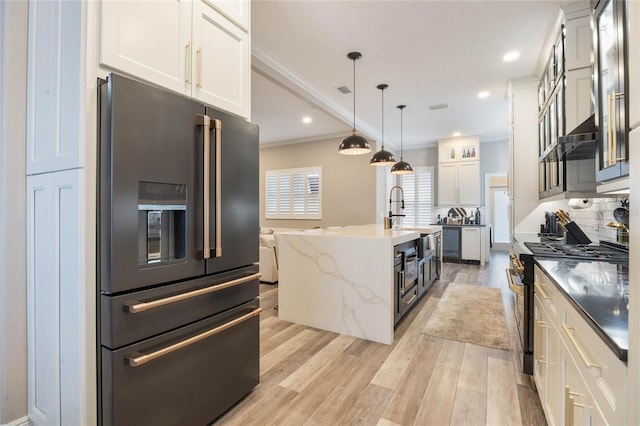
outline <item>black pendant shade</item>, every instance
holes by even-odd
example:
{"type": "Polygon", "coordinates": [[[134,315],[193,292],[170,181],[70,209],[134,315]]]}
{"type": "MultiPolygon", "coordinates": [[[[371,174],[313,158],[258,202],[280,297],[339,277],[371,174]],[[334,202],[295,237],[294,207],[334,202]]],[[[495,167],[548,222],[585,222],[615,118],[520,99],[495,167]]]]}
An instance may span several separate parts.
{"type": "Polygon", "coordinates": [[[339,153],[345,155],[359,155],[369,153],[371,150],[370,146],[367,140],[356,134],[355,121],[356,114],[355,113],[355,97],[356,93],[355,88],[355,61],[361,57],[361,52],[351,52],[346,56],[353,61],[353,80],[354,84],[353,97],[353,109],[354,113],[353,134],[342,141],[339,147],[339,153]]]}
{"type": "Polygon", "coordinates": [[[381,84],[376,87],[381,91],[382,99],[382,130],[381,147],[380,151],[376,152],[373,156],[370,161],[370,165],[377,166],[390,166],[395,164],[396,162],[395,156],[390,152],[385,150],[384,145],[384,90],[389,86],[386,84],[381,84]]]}
{"type": "Polygon", "coordinates": [[[357,135],[354,128],[352,135],[347,137],[341,143],[339,147],[339,153],[345,155],[359,155],[369,153],[371,150],[368,141],[361,136],[357,135]]]}
{"type": "Polygon", "coordinates": [[[403,123],[402,119],[403,115],[403,110],[407,105],[398,105],[397,108],[400,109],[401,115],[401,157],[399,162],[395,163],[391,169],[391,174],[409,174],[413,173],[413,170],[409,163],[405,162],[403,159],[403,134],[402,136],[403,128],[403,123]]]}

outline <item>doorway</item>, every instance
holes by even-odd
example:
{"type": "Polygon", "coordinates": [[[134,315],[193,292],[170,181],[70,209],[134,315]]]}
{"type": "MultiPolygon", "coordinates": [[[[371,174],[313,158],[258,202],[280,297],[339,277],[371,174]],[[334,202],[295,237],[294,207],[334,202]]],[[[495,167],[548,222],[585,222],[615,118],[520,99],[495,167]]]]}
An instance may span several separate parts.
{"type": "Polygon", "coordinates": [[[505,173],[493,173],[487,175],[485,180],[486,184],[485,192],[486,204],[488,205],[487,214],[487,221],[490,226],[490,250],[498,252],[509,252],[509,201],[507,177],[505,173]]]}

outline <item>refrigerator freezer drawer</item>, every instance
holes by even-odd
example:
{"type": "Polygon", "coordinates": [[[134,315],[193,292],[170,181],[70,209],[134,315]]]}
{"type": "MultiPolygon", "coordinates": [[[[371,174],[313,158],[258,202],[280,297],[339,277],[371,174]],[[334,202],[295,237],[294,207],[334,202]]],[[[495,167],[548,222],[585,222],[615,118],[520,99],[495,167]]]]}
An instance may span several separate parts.
{"type": "Polygon", "coordinates": [[[257,297],[259,292],[259,280],[258,267],[253,265],[232,271],[146,290],[115,296],[101,295],[101,344],[107,348],[114,349],[163,333],[227,310],[257,297]]]}
{"type": "Polygon", "coordinates": [[[211,422],[249,392],[259,381],[259,301],[256,299],[234,309],[142,342],[113,351],[102,347],[102,400],[101,415],[103,425],[203,425],[211,422]]]}

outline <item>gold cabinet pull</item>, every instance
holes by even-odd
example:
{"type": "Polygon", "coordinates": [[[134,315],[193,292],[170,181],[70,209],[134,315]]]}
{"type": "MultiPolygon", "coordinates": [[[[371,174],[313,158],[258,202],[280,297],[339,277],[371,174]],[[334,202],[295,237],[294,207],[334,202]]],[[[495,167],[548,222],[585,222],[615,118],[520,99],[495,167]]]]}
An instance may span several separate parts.
{"type": "Polygon", "coordinates": [[[575,328],[563,322],[562,326],[567,336],[578,353],[585,366],[589,368],[591,367],[602,368],[602,366],[598,364],[592,363],[587,357],[583,350],[578,344],[573,333],[570,332],[570,330],[575,330],[575,328]]]}
{"type": "Polygon", "coordinates": [[[551,297],[547,295],[547,294],[543,289],[541,284],[537,282],[535,282],[534,285],[537,292],[539,292],[544,299],[551,299],[551,297]]]}
{"type": "Polygon", "coordinates": [[[224,283],[216,284],[203,288],[184,293],[182,293],[164,298],[155,300],[148,302],[141,302],[135,301],[124,304],[124,310],[128,313],[140,313],[152,309],[164,306],[192,298],[215,292],[238,285],[243,284],[261,277],[261,273],[256,273],[251,275],[250,275],[225,282],[224,283]]]}
{"type": "Polygon", "coordinates": [[[516,294],[521,295],[523,294],[523,286],[514,284],[513,279],[514,271],[511,269],[505,269],[509,286],[509,288],[512,292],[516,294]]]}
{"type": "MultiPolygon", "coordinates": [[[[614,153],[613,151],[614,164],[618,162],[627,162],[626,156],[621,157],[617,157],[618,144],[617,135],[617,127],[614,131],[614,153]]],[[[613,100],[614,106],[614,119],[617,124],[617,118],[618,112],[617,103],[619,99],[624,100],[624,93],[614,92],[614,96],[613,100]]],[[[624,130],[624,123],[623,128],[624,130]]]]}
{"type": "Polygon", "coordinates": [[[186,74],[185,78],[185,82],[189,84],[191,83],[192,63],[192,59],[191,44],[190,42],[186,44],[185,60],[186,74]]]}
{"type": "Polygon", "coordinates": [[[202,49],[200,46],[196,51],[196,57],[198,69],[198,77],[196,86],[199,88],[203,87],[202,86],[202,49]]]}
{"type": "Polygon", "coordinates": [[[614,164],[614,153],[613,155],[614,145],[613,141],[614,137],[614,129],[615,125],[614,120],[615,108],[614,104],[615,96],[615,91],[608,96],[608,115],[607,119],[608,123],[608,139],[607,143],[608,149],[608,164],[605,166],[609,167],[614,164]]]}
{"type": "Polygon", "coordinates": [[[126,364],[132,367],[137,367],[175,351],[183,348],[212,336],[237,325],[254,317],[260,314],[262,310],[261,308],[256,308],[248,313],[224,324],[197,335],[186,339],[148,354],[135,353],[130,356],[125,357],[126,364]]]}
{"type": "Polygon", "coordinates": [[[565,390],[564,394],[565,398],[565,420],[564,424],[568,426],[574,425],[574,400],[571,394],[569,386],[565,386],[565,390]]]}

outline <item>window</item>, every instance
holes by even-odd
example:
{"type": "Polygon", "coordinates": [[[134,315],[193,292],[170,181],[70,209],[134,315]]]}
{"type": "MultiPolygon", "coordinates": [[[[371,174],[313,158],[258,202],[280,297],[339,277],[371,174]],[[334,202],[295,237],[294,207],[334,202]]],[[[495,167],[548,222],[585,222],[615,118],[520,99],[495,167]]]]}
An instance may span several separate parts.
{"type": "Polygon", "coordinates": [[[420,168],[415,168],[413,174],[401,175],[401,184],[404,193],[405,207],[403,213],[406,215],[401,222],[405,225],[420,227],[429,226],[432,222],[432,213],[433,183],[432,179],[433,173],[433,167],[424,167],[420,168]]]}
{"type": "Polygon", "coordinates": [[[265,218],[270,219],[321,219],[321,166],[314,167],[265,171],[265,218]]]}

